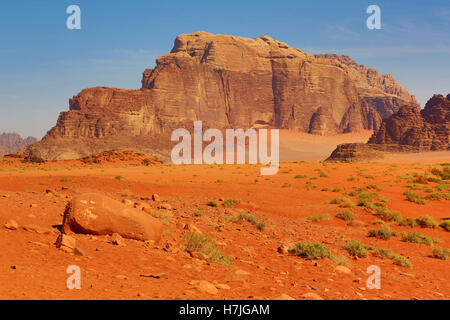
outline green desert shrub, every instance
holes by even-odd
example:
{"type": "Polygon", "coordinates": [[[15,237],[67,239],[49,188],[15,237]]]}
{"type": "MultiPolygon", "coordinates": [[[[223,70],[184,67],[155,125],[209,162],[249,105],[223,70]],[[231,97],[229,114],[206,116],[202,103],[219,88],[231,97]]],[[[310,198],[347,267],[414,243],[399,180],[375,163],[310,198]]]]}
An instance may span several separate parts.
{"type": "Polygon", "coordinates": [[[307,221],[312,222],[317,222],[325,220],[329,220],[331,218],[329,214],[320,214],[318,215],[310,216],[306,218],[307,221]]]}
{"type": "Polygon", "coordinates": [[[352,220],[355,214],[352,211],[348,210],[343,210],[345,211],[339,212],[336,216],[337,218],[346,221],[348,221],[352,220]]]}
{"type": "Polygon", "coordinates": [[[349,240],[346,245],[343,246],[343,249],[347,250],[351,257],[352,256],[362,258],[367,258],[369,254],[368,247],[364,244],[358,241],[354,240],[349,240]]]}
{"type": "Polygon", "coordinates": [[[373,229],[368,232],[368,237],[373,237],[384,240],[389,240],[392,236],[391,232],[387,228],[383,227],[379,229],[373,229]]]}
{"type": "Polygon", "coordinates": [[[415,192],[411,190],[407,190],[402,194],[405,195],[408,201],[418,204],[423,205],[424,205],[428,202],[425,199],[415,192]]]}
{"type": "Polygon", "coordinates": [[[421,216],[421,217],[416,219],[417,224],[423,228],[436,228],[440,225],[439,224],[432,216],[426,215],[425,216],[421,216]]]}
{"type": "Polygon", "coordinates": [[[402,234],[402,241],[407,242],[419,244],[433,245],[435,242],[439,242],[439,240],[438,239],[434,239],[425,235],[421,234],[417,232],[411,232],[407,234],[405,233],[402,234]]]}
{"type": "Polygon", "coordinates": [[[439,226],[443,228],[444,230],[449,231],[450,231],[450,220],[446,220],[439,225],[439,226]]]}
{"type": "Polygon", "coordinates": [[[399,220],[398,225],[400,226],[413,228],[415,227],[419,224],[417,224],[417,220],[416,218],[408,217],[407,218],[403,218],[400,222],[399,220]]]}
{"type": "Polygon", "coordinates": [[[246,221],[250,223],[258,229],[258,230],[263,231],[265,230],[266,224],[264,221],[260,221],[255,218],[252,214],[248,213],[239,213],[239,214],[230,218],[228,218],[228,221],[236,223],[242,221],[246,221]]]}
{"type": "Polygon", "coordinates": [[[450,249],[445,248],[436,246],[436,247],[433,248],[432,255],[433,258],[444,260],[450,260],[450,249]]]}
{"type": "Polygon", "coordinates": [[[292,254],[298,255],[299,256],[306,260],[317,260],[327,258],[331,258],[331,254],[328,248],[318,243],[298,243],[292,248],[288,249],[288,251],[292,254]]]}
{"type": "Polygon", "coordinates": [[[209,261],[218,263],[222,265],[228,266],[232,266],[232,259],[221,252],[217,247],[213,239],[205,235],[200,233],[195,232],[190,234],[186,234],[182,239],[186,245],[185,250],[189,252],[200,252],[208,256],[209,261]]]}
{"type": "Polygon", "coordinates": [[[339,197],[330,201],[330,204],[334,204],[339,205],[339,207],[345,208],[349,208],[357,206],[356,205],[356,203],[351,200],[351,199],[343,197],[339,197]]]}
{"type": "Polygon", "coordinates": [[[229,198],[225,199],[223,204],[225,208],[231,208],[241,203],[241,199],[238,199],[229,198]]]}
{"type": "Polygon", "coordinates": [[[213,200],[209,201],[208,200],[207,206],[214,207],[219,207],[219,203],[217,201],[213,200]]]}

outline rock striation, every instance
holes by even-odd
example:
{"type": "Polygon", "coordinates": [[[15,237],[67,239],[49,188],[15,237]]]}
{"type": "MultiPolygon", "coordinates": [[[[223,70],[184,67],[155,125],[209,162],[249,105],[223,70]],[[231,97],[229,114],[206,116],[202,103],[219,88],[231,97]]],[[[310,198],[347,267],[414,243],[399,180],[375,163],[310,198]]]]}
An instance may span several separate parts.
{"type": "Polygon", "coordinates": [[[69,101],[70,111],[61,113],[56,124],[39,143],[25,149],[24,153],[38,156],[45,159],[73,159],[112,149],[129,149],[142,152],[149,152],[159,156],[169,149],[171,132],[177,128],[192,128],[193,121],[202,120],[205,127],[226,128],[249,128],[259,125],[323,135],[330,135],[364,129],[378,129],[383,119],[395,113],[401,105],[419,106],[415,98],[396,82],[391,75],[382,76],[376,70],[359,65],[348,57],[333,55],[312,55],[266,36],[254,39],[225,35],[214,35],[206,32],[178,35],[171,52],[158,58],[154,69],[144,70],[141,90],[128,90],[109,88],[87,88],[69,101]]]}

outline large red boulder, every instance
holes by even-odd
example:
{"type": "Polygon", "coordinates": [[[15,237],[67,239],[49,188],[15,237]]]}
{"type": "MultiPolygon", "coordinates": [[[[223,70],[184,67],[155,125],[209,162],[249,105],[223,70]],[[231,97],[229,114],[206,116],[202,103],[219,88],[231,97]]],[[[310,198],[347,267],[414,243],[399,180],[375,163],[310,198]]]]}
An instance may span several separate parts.
{"type": "Polygon", "coordinates": [[[71,231],[82,234],[105,235],[119,234],[125,238],[146,241],[148,240],[156,242],[160,240],[162,233],[162,223],[156,219],[142,211],[127,206],[120,202],[101,194],[89,193],[75,196],[67,206],[64,216],[63,225],[63,234],[71,231]]]}

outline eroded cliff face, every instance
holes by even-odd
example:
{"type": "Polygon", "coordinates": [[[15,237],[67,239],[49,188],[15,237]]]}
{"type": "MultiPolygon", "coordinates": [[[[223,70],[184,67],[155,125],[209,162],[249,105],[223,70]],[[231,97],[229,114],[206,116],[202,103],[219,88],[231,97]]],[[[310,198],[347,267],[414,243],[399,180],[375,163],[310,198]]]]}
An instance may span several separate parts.
{"type": "Polygon", "coordinates": [[[360,66],[348,57],[331,55],[314,56],[265,36],[254,39],[198,32],[178,36],[171,53],[158,58],[155,68],[144,71],[141,90],[127,90],[107,88],[96,88],[86,89],[70,100],[70,111],[61,113],[57,123],[39,143],[23,151],[48,159],[63,159],[85,156],[92,152],[99,152],[120,146],[139,151],[165,150],[170,146],[170,132],[178,127],[192,128],[192,121],[201,120],[206,126],[218,128],[247,128],[263,124],[273,127],[323,135],[330,135],[364,129],[377,129],[384,118],[397,111],[400,105],[418,106],[417,101],[389,75],[381,77],[376,70],[360,66]]]}
{"type": "Polygon", "coordinates": [[[37,142],[37,139],[33,137],[28,137],[24,139],[18,134],[14,133],[3,133],[1,134],[0,135],[0,157],[4,156],[4,155],[18,152],[20,149],[24,147],[37,142]]]}
{"type": "Polygon", "coordinates": [[[400,109],[398,113],[384,120],[378,132],[373,135],[369,142],[370,144],[387,145],[393,144],[396,145],[406,145],[414,147],[419,151],[425,151],[448,150],[450,146],[450,96],[434,95],[427,103],[423,110],[413,107],[405,106],[400,109]]]}
{"type": "Polygon", "coordinates": [[[411,106],[402,106],[397,113],[386,119],[384,119],[378,131],[372,136],[367,144],[345,144],[338,146],[327,160],[330,161],[340,161],[349,162],[369,160],[380,158],[383,153],[412,152],[435,151],[443,151],[450,150],[450,94],[445,97],[442,95],[434,95],[427,103],[423,110],[417,107],[411,106]]]}

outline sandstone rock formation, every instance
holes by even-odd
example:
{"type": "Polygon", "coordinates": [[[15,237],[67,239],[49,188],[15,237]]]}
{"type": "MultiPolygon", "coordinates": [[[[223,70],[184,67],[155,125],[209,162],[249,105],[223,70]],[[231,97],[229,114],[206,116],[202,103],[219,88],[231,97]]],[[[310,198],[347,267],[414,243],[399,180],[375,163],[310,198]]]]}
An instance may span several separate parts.
{"type": "Polygon", "coordinates": [[[66,159],[77,158],[112,149],[130,149],[157,155],[166,154],[170,147],[170,133],[177,128],[191,129],[193,121],[202,120],[205,127],[226,128],[248,128],[259,125],[323,135],[328,135],[365,129],[377,129],[383,119],[396,112],[401,105],[419,106],[417,101],[389,75],[381,77],[376,70],[360,66],[348,57],[332,55],[312,55],[266,36],[254,39],[198,32],[178,36],[171,52],[158,58],[154,69],[144,71],[141,90],[127,90],[108,88],[92,88],[84,90],[70,100],[70,111],[61,113],[57,123],[38,144],[25,149],[24,153],[38,156],[47,159],[66,159]]]}
{"type": "Polygon", "coordinates": [[[406,106],[402,107],[399,112],[384,121],[383,122],[378,132],[373,135],[369,141],[369,144],[374,144],[387,145],[391,144],[398,145],[406,145],[414,147],[418,151],[425,151],[448,150],[450,147],[450,105],[449,96],[445,97],[441,95],[434,95],[427,103],[423,110],[414,107],[406,106]]]}
{"type": "Polygon", "coordinates": [[[0,157],[5,156],[3,155],[15,153],[17,152],[24,147],[37,142],[37,139],[33,137],[29,137],[24,139],[18,134],[14,133],[4,133],[0,134],[0,157]]]}
{"type": "Polygon", "coordinates": [[[339,161],[355,161],[379,158],[381,152],[411,152],[434,151],[441,151],[450,150],[450,94],[446,97],[439,95],[434,95],[427,103],[423,110],[413,106],[404,106],[395,114],[383,121],[379,130],[372,136],[367,144],[350,144],[340,145],[332,154],[328,160],[339,161]]]}
{"type": "Polygon", "coordinates": [[[83,194],[73,198],[68,205],[64,214],[63,225],[63,234],[71,231],[82,234],[105,235],[113,235],[115,232],[125,238],[144,241],[148,240],[157,242],[161,238],[162,232],[162,225],[160,221],[147,214],[142,211],[129,207],[115,200],[103,195],[97,194],[83,194]]]}

